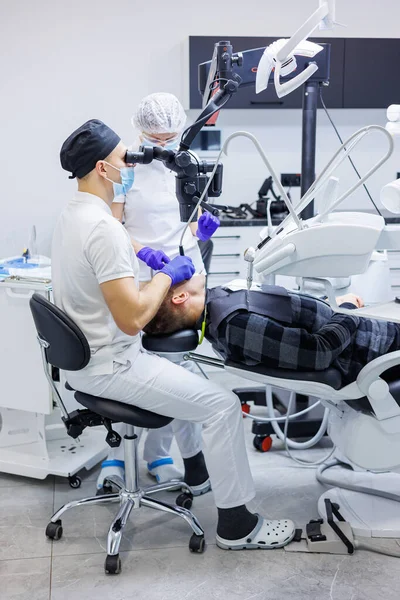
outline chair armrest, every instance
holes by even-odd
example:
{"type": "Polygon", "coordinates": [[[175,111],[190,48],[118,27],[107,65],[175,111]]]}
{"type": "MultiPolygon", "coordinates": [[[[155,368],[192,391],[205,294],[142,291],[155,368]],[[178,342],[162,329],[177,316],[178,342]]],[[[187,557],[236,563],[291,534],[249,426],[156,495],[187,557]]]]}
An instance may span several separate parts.
{"type": "Polygon", "coordinates": [[[396,416],[400,416],[400,408],[390,392],[389,385],[380,376],[386,371],[395,366],[400,365],[400,351],[396,351],[377,358],[364,367],[357,377],[357,384],[364,395],[368,397],[376,416],[380,420],[391,418],[396,416]]]}
{"type": "Polygon", "coordinates": [[[378,379],[382,373],[395,366],[400,365],[400,351],[396,351],[377,358],[369,363],[362,369],[357,378],[357,383],[361,390],[367,395],[368,389],[372,382],[378,379]]]}

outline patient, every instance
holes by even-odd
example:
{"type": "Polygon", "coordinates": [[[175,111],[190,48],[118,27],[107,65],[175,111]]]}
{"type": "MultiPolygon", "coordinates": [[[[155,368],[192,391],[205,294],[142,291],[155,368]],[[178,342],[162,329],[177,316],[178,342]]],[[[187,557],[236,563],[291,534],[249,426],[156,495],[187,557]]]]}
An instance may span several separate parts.
{"type": "MultiPolygon", "coordinates": [[[[272,368],[279,368],[303,371],[318,371],[333,367],[341,372],[343,385],[353,382],[363,367],[378,356],[400,349],[400,324],[360,317],[355,314],[336,314],[325,301],[274,286],[267,286],[265,291],[231,291],[220,286],[205,291],[205,277],[199,274],[190,280],[171,288],[155,317],[144,329],[149,334],[167,334],[183,329],[200,328],[204,318],[206,323],[205,335],[217,352],[225,358],[251,366],[262,364],[272,368]]],[[[339,306],[356,309],[364,306],[360,297],[351,294],[336,299],[339,306]]]]}

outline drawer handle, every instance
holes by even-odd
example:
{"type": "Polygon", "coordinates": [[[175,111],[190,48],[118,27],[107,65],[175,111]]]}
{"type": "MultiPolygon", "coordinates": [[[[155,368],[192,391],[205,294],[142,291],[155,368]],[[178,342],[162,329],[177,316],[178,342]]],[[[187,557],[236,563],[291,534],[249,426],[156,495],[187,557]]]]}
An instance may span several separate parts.
{"type": "Polygon", "coordinates": [[[239,257],[241,256],[240,253],[234,253],[218,254],[214,254],[213,252],[212,257],[239,257]]]}
{"type": "Polygon", "coordinates": [[[277,105],[281,106],[285,103],[282,101],[250,101],[250,104],[253,105],[266,105],[264,106],[271,105],[277,105]]]}
{"type": "Polygon", "coordinates": [[[240,273],[240,271],[227,271],[223,272],[209,272],[208,274],[209,276],[218,275],[239,275],[240,273]]]}
{"type": "Polygon", "coordinates": [[[213,236],[213,239],[239,239],[242,237],[239,235],[228,235],[224,236],[213,236]]]}

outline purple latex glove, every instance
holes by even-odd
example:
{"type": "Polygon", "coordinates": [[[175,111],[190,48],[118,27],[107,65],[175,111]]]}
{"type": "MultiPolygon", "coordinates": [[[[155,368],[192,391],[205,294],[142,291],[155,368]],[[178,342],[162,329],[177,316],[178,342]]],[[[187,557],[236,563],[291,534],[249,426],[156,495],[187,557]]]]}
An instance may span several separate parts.
{"type": "Polygon", "coordinates": [[[159,270],[163,268],[167,264],[170,262],[170,258],[161,250],[155,250],[149,247],[144,247],[137,253],[137,257],[148,265],[151,269],[155,270],[159,270]]]}
{"type": "Polygon", "coordinates": [[[207,241],[213,235],[220,225],[218,217],[214,216],[208,212],[204,212],[200,217],[198,221],[198,228],[196,234],[199,240],[203,241],[207,241]]]}
{"type": "Polygon", "coordinates": [[[172,285],[178,284],[185,280],[191,279],[195,272],[195,268],[193,263],[190,257],[184,256],[177,256],[168,264],[164,266],[160,272],[165,274],[169,276],[172,281],[172,285]]]}

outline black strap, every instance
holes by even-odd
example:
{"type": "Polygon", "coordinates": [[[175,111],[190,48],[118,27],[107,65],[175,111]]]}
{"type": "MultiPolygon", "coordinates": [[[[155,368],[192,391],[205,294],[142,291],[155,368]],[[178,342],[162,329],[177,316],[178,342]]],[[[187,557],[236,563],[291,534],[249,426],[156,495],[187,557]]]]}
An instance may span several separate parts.
{"type": "Polygon", "coordinates": [[[338,526],[334,520],[334,515],[341,522],[345,522],[345,520],[339,511],[339,506],[328,499],[324,499],[327,517],[327,521],[329,525],[332,529],[338,536],[347,548],[349,554],[354,554],[354,546],[352,543],[338,526]]]}

